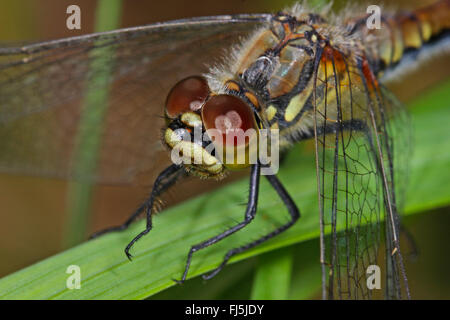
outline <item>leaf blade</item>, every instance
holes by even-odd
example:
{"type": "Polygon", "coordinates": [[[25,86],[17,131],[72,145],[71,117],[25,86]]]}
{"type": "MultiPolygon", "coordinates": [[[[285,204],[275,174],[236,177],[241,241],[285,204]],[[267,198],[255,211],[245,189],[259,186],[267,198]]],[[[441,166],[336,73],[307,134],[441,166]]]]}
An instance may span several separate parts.
{"type": "MultiPolygon", "coordinates": [[[[248,180],[243,180],[225,186],[218,190],[203,195],[167,210],[155,219],[155,227],[151,235],[144,238],[134,247],[135,259],[130,264],[121,250],[144,226],[144,220],[134,224],[126,231],[109,235],[82,244],[8,276],[0,280],[0,299],[141,299],[174,285],[172,278],[178,278],[182,272],[189,246],[221,231],[230,221],[242,219],[243,208],[239,203],[245,202],[248,180]],[[79,264],[82,272],[82,290],[68,290],[65,286],[68,275],[65,271],[70,264],[79,264]]],[[[449,94],[450,82],[447,82],[423,97],[415,106],[412,113],[417,138],[414,157],[411,166],[411,180],[406,207],[407,214],[417,213],[425,209],[450,203],[450,194],[447,182],[450,178],[450,141],[446,127],[441,124],[450,122],[449,94]],[[440,152],[435,154],[436,146],[440,152]]],[[[280,170],[280,179],[296,201],[302,213],[302,217],[294,227],[276,238],[236,257],[233,262],[265,252],[318,237],[319,233],[315,186],[314,155],[306,148],[300,149],[296,147],[287,160],[285,167],[280,170]]],[[[259,210],[257,217],[246,232],[241,232],[217,245],[195,254],[189,277],[193,277],[213,269],[220,263],[226,250],[252,240],[258,235],[262,235],[287,220],[287,214],[276,194],[263,179],[261,187],[259,210]]]]}

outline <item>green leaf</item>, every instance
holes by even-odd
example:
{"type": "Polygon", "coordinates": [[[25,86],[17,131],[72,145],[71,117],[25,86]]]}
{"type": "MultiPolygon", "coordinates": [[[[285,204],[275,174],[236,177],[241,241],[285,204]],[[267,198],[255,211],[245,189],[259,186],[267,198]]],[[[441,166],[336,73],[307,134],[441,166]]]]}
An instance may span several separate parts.
{"type": "Polygon", "coordinates": [[[317,298],[321,298],[321,268],[319,255],[320,251],[319,241],[318,238],[298,244],[294,247],[295,255],[292,280],[288,297],[288,299],[299,300],[317,298]]]}
{"type": "Polygon", "coordinates": [[[162,300],[175,299],[183,300],[228,299],[248,299],[251,290],[252,280],[256,258],[251,258],[239,263],[232,264],[223,270],[220,277],[215,277],[210,280],[206,281],[201,277],[197,277],[189,281],[185,282],[183,286],[174,286],[150,297],[151,300],[162,300]]]}
{"type": "MultiPolygon", "coordinates": [[[[82,244],[8,276],[0,280],[0,299],[143,299],[176,284],[171,279],[180,277],[184,269],[187,253],[191,245],[217,234],[243,217],[248,186],[248,180],[244,179],[171,208],[154,218],[154,230],[133,247],[134,260],[129,263],[122,250],[138,232],[144,229],[145,221],[133,224],[127,231],[107,235],[82,244]],[[68,265],[78,265],[81,269],[81,289],[68,290],[66,286],[68,265]]],[[[407,214],[415,213],[434,207],[450,204],[450,141],[447,123],[450,123],[450,81],[415,101],[412,113],[415,135],[415,151],[411,164],[411,174],[406,209],[407,214]]],[[[310,149],[295,147],[278,176],[298,204],[303,216],[290,230],[251,250],[234,257],[231,263],[272,250],[319,237],[314,157],[310,149]]],[[[274,229],[289,219],[286,210],[267,182],[263,178],[260,190],[260,199],[257,217],[247,228],[217,244],[194,254],[193,261],[188,277],[193,277],[211,270],[220,263],[227,249],[242,245],[274,229]]]]}
{"type": "Polygon", "coordinates": [[[450,202],[450,185],[449,181],[450,167],[450,133],[449,129],[450,111],[450,80],[446,83],[423,95],[414,101],[410,106],[413,113],[413,129],[414,135],[413,139],[414,153],[411,162],[411,166],[412,172],[407,197],[407,212],[411,213],[415,212],[419,212],[448,205],[450,202]]]}
{"type": "Polygon", "coordinates": [[[287,299],[291,282],[291,277],[294,254],[292,246],[287,247],[264,254],[259,257],[259,265],[256,272],[252,290],[251,299],[258,300],[283,300],[287,299]]]}

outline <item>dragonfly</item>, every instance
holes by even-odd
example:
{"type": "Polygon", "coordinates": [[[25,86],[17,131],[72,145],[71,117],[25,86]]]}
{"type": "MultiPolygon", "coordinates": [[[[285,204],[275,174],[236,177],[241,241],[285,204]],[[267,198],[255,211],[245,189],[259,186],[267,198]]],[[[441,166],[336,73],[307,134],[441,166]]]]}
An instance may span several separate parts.
{"type": "MultiPolygon", "coordinates": [[[[366,284],[366,271],[369,266],[377,265],[382,255],[386,268],[385,297],[395,299],[411,297],[399,239],[401,224],[400,217],[409,149],[408,117],[400,102],[383,85],[384,80],[393,77],[407,65],[418,61],[423,50],[438,50],[448,36],[450,1],[442,0],[432,5],[407,12],[381,12],[379,28],[370,28],[365,8],[349,10],[335,16],[329,15],[328,8],[310,8],[304,2],[273,14],[241,14],[184,19],[15,47],[0,48],[0,171],[13,174],[21,173],[104,183],[139,183],[150,170],[160,170],[148,197],[123,224],[98,232],[95,236],[125,229],[142,214],[146,216],[146,228],[127,245],[125,252],[131,260],[130,248],[141,238],[150,233],[158,199],[179,180],[189,176],[220,179],[230,170],[250,167],[249,195],[244,219],[218,235],[192,246],[188,253],[185,268],[176,281],[180,284],[187,279],[191,262],[197,252],[224,239],[249,225],[257,215],[258,193],[263,159],[237,165],[219,159],[220,138],[207,145],[193,136],[194,130],[218,129],[226,139],[228,129],[253,129],[257,132],[267,129],[279,132],[279,150],[288,150],[293,144],[308,140],[314,141],[320,226],[320,261],[322,269],[322,297],[326,299],[371,298],[372,293],[366,284]],[[173,163],[167,166],[167,155],[181,144],[202,155],[201,163],[173,163]],[[79,147],[87,142],[100,145],[98,154],[86,156],[79,147]],[[169,151],[155,148],[155,138],[162,134],[162,143],[169,151]],[[92,163],[87,171],[76,165],[81,161],[92,163]],[[85,119],[90,115],[98,116],[102,123],[85,119]],[[101,103],[105,97],[97,92],[107,92],[107,103],[101,103]],[[86,103],[86,90],[92,98],[86,103]]],[[[284,204],[290,217],[288,222],[254,241],[226,252],[222,263],[203,278],[210,279],[223,269],[230,258],[273,238],[301,221],[301,210],[275,174],[264,175],[284,204]]],[[[234,143],[228,149],[236,149],[238,145],[234,143]]]]}

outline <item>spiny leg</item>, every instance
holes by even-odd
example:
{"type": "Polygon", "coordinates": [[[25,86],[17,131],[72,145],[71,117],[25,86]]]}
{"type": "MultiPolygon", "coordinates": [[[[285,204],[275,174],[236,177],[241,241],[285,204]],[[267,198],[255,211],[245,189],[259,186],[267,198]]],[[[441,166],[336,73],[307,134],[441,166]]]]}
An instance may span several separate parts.
{"type": "Polygon", "coordinates": [[[278,179],[275,175],[267,175],[266,177],[278,194],[286,206],[291,217],[291,220],[285,224],[268,234],[246,245],[231,250],[227,252],[222,263],[212,272],[202,276],[206,280],[210,279],[213,277],[219,272],[221,271],[231,257],[242,252],[252,248],[270,239],[283,232],[293,225],[300,217],[300,212],[296,205],[286,190],[278,179]]]}
{"type": "Polygon", "coordinates": [[[218,242],[223,239],[227,237],[246,226],[252,221],[255,216],[257,205],[259,189],[260,173],[260,164],[259,162],[251,166],[250,184],[249,188],[250,190],[249,195],[244,221],[239,223],[220,234],[198,244],[192,246],[188,254],[184,272],[180,280],[173,280],[181,285],[186,279],[189,268],[191,263],[192,255],[196,252],[218,242]]]}
{"type": "Polygon", "coordinates": [[[123,230],[129,227],[130,224],[140,215],[145,208],[146,210],[146,216],[147,222],[146,229],[135,237],[126,247],[125,252],[128,258],[131,259],[131,255],[129,253],[130,248],[132,247],[134,243],[151,230],[152,226],[152,216],[151,214],[155,199],[165,191],[171,186],[173,185],[183,171],[182,166],[173,164],[164,170],[163,170],[156,179],[154,183],[152,191],[149,198],[143,203],[139,207],[123,224],[118,226],[105,229],[96,233],[91,236],[91,239],[99,236],[106,233],[123,230]]]}
{"type": "Polygon", "coordinates": [[[89,238],[89,239],[93,239],[98,237],[104,234],[112,232],[119,231],[127,229],[132,222],[138,217],[147,205],[147,201],[143,202],[145,203],[142,203],[124,223],[120,225],[107,228],[96,232],[92,234],[89,238]]]}
{"type": "Polygon", "coordinates": [[[183,171],[183,167],[180,165],[173,164],[162,171],[155,181],[153,187],[149,200],[147,201],[146,212],[146,229],[140,233],[127,245],[125,249],[125,253],[130,261],[132,256],[129,252],[131,248],[140,238],[148,233],[152,228],[152,209],[156,198],[169,187],[173,185],[183,171]]]}

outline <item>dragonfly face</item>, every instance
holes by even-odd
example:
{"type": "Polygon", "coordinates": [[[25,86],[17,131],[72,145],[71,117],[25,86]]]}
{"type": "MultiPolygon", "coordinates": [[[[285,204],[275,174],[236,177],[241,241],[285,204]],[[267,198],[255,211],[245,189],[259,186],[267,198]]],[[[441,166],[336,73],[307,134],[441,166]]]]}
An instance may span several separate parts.
{"type": "Polygon", "coordinates": [[[248,162],[238,163],[234,156],[227,162],[226,152],[236,153],[242,149],[248,154],[249,150],[249,140],[252,141],[252,137],[246,140],[244,134],[250,130],[254,130],[255,136],[257,127],[253,110],[249,105],[237,96],[229,94],[212,94],[206,79],[199,76],[192,76],[178,82],[171,90],[166,101],[165,112],[168,124],[164,134],[164,141],[171,150],[175,149],[181,153],[186,170],[196,175],[209,178],[219,178],[223,176],[225,168],[237,169],[249,166],[248,162]]]}
{"type": "MultiPolygon", "coordinates": [[[[139,214],[146,213],[147,227],[130,242],[126,249],[127,256],[132,245],[152,229],[152,211],[159,196],[187,173],[203,177],[222,178],[227,170],[251,167],[248,202],[243,220],[220,234],[191,247],[181,282],[186,280],[193,253],[218,242],[248,225],[256,216],[262,165],[259,161],[223,161],[224,152],[242,150],[248,156],[253,155],[247,140],[227,140],[232,134],[251,131],[258,137],[262,129],[280,130],[281,148],[287,148],[293,143],[308,139],[314,139],[321,234],[321,256],[324,298],[370,298],[371,293],[364,285],[365,266],[376,263],[383,230],[385,239],[387,268],[386,298],[410,297],[399,244],[399,200],[397,170],[409,153],[399,152],[398,147],[408,147],[404,135],[407,125],[393,119],[404,114],[401,107],[379,81],[385,70],[396,65],[405,51],[416,50],[448,29],[449,1],[441,1],[437,4],[406,16],[385,16],[385,27],[378,31],[367,30],[364,18],[328,19],[325,13],[311,12],[299,5],[280,13],[195,18],[48,42],[17,48],[0,48],[0,168],[9,173],[30,173],[70,178],[88,177],[95,182],[109,181],[134,183],[137,175],[156,163],[162,168],[148,137],[156,136],[161,127],[151,120],[164,104],[163,142],[177,159],[159,173],[148,197],[123,225],[105,231],[124,230],[139,214]],[[103,143],[92,159],[98,170],[85,172],[71,165],[77,157],[84,137],[94,137],[103,143]],[[247,39],[226,54],[226,62],[206,69],[203,65],[222,53],[222,46],[231,48],[240,35],[247,39]],[[89,87],[111,92],[105,108],[96,96],[92,102],[83,100],[89,87]],[[87,115],[99,115],[98,119],[83,121],[85,109],[87,115]],[[440,17],[431,23],[432,12],[438,12],[440,17]]],[[[260,244],[292,227],[301,215],[297,205],[275,175],[266,175],[267,180],[279,196],[289,214],[289,221],[253,242],[228,251],[221,265],[205,278],[213,277],[233,256],[260,244]]]]}
{"type": "Polygon", "coordinates": [[[220,176],[223,172],[223,166],[213,154],[207,151],[206,141],[202,138],[205,131],[202,120],[201,113],[202,108],[210,93],[206,80],[202,77],[198,76],[192,76],[177,83],[171,90],[166,101],[165,112],[168,124],[164,134],[164,141],[170,149],[179,148],[181,152],[186,151],[181,156],[186,157],[189,162],[193,163],[194,158],[200,156],[202,160],[200,163],[189,166],[190,171],[199,175],[207,177],[212,176],[220,176]],[[200,131],[200,139],[194,136],[194,130],[200,131]]]}

